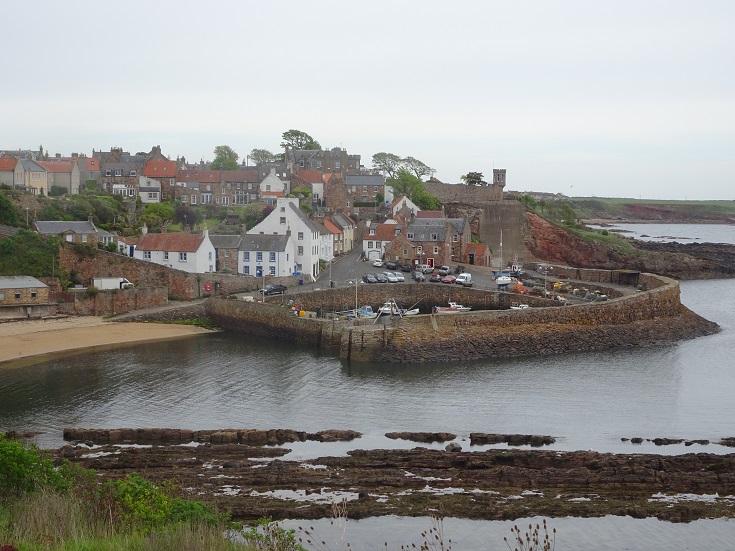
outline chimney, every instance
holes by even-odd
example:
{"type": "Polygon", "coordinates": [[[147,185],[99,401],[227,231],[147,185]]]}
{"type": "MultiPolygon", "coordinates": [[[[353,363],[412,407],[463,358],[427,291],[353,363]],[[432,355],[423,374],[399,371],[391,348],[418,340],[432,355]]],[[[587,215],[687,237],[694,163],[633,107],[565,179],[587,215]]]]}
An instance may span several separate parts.
{"type": "Polygon", "coordinates": [[[141,233],[142,235],[146,235],[148,232],[148,230],[147,225],[144,224],[141,229],[141,233]]]}

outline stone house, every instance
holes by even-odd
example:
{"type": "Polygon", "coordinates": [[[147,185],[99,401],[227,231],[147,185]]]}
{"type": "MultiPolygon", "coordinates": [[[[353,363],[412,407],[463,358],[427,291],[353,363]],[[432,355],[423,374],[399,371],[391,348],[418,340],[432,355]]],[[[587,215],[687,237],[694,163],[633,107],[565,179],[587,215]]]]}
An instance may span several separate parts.
{"type": "Polygon", "coordinates": [[[355,175],[353,176],[347,176],[345,184],[348,197],[348,203],[347,207],[354,213],[359,213],[361,208],[366,209],[371,212],[382,205],[380,196],[385,197],[385,181],[383,175],[355,175]]]}
{"type": "Polygon", "coordinates": [[[386,248],[396,237],[402,235],[404,231],[404,225],[392,219],[380,224],[370,224],[366,229],[365,235],[363,239],[363,254],[366,259],[371,260],[380,259],[384,258],[386,248]]]}
{"type": "Polygon", "coordinates": [[[311,192],[311,203],[316,206],[323,206],[324,202],[324,181],[321,172],[317,170],[296,170],[291,178],[290,189],[292,193],[298,188],[307,189],[311,192]]]}
{"type": "Polygon", "coordinates": [[[22,164],[14,157],[0,157],[0,185],[4,185],[12,189],[16,189],[21,187],[21,182],[24,187],[22,175],[22,164]]]}
{"type": "Polygon", "coordinates": [[[142,204],[160,203],[162,196],[162,183],[155,179],[144,176],[140,176],[138,186],[138,197],[139,195],[142,204]]]}
{"type": "Polygon", "coordinates": [[[319,230],[319,259],[330,263],[334,258],[334,234],[326,226],[323,222],[323,220],[312,220],[312,222],[319,230]]]}
{"type": "Polygon", "coordinates": [[[296,246],[293,241],[291,235],[255,234],[245,234],[241,239],[238,252],[238,273],[260,277],[270,276],[281,277],[292,275],[296,273],[294,260],[296,256],[296,246]]]}
{"type": "Polygon", "coordinates": [[[215,249],[209,237],[207,228],[201,234],[187,233],[148,233],[144,227],[144,233],[141,237],[134,251],[134,258],[150,262],[191,273],[205,273],[214,272],[216,262],[215,249]]]}
{"type": "Polygon", "coordinates": [[[244,205],[258,201],[258,184],[260,180],[258,176],[258,172],[256,168],[246,168],[237,170],[221,170],[219,197],[215,196],[215,203],[225,206],[234,205],[244,205]]]}
{"type": "Polygon", "coordinates": [[[262,221],[250,230],[247,234],[290,235],[296,248],[293,272],[308,274],[315,278],[320,274],[319,260],[320,231],[299,207],[299,200],[295,198],[277,198],[274,210],[262,221]]]}
{"type": "MultiPolygon", "coordinates": [[[[175,198],[177,174],[178,169],[177,162],[167,160],[147,160],[144,165],[141,178],[139,181],[139,185],[144,183],[143,177],[156,181],[158,184],[158,198],[155,202],[167,201],[175,198]]],[[[141,197],[143,201],[142,190],[138,190],[141,197]]],[[[160,149],[156,152],[161,153],[160,149]]]]}
{"type": "Polygon", "coordinates": [[[63,188],[70,194],[78,194],[80,187],[80,172],[76,161],[55,159],[47,161],[37,161],[37,163],[47,171],[47,183],[49,190],[55,186],[63,188]]]}
{"type": "Polygon", "coordinates": [[[238,235],[232,235],[210,234],[209,238],[215,248],[216,254],[216,262],[215,271],[231,270],[236,274],[239,270],[238,254],[242,236],[238,235]]]}
{"type": "Polygon", "coordinates": [[[221,173],[217,170],[191,169],[179,170],[177,176],[177,187],[183,188],[180,192],[180,199],[183,204],[188,204],[192,206],[209,204],[214,202],[214,197],[219,189],[219,184],[221,180],[221,173]]]}
{"type": "Polygon", "coordinates": [[[105,245],[110,242],[111,234],[97,228],[91,220],[86,221],[35,221],[36,229],[40,235],[61,237],[64,241],[70,243],[83,244],[96,247],[98,242],[105,245]]]}
{"type": "Polygon", "coordinates": [[[471,241],[471,235],[469,226],[464,219],[456,218],[449,219],[443,218],[415,218],[406,231],[406,238],[416,246],[414,259],[417,264],[427,264],[431,266],[447,265],[451,262],[458,262],[460,258],[465,244],[471,241]]]}
{"type": "Polygon", "coordinates": [[[463,264],[490,267],[491,265],[491,258],[492,250],[483,243],[470,243],[465,246],[462,254],[458,261],[463,264]]]}
{"type": "Polygon", "coordinates": [[[100,159],[101,183],[103,188],[107,191],[112,193],[116,191],[127,196],[136,196],[138,191],[137,187],[139,182],[138,178],[142,173],[145,161],[145,157],[141,155],[132,155],[128,152],[124,152],[121,148],[112,148],[110,152],[95,152],[93,149],[93,156],[100,159]]]}
{"type": "Polygon", "coordinates": [[[394,239],[385,246],[384,257],[386,261],[391,260],[399,262],[402,265],[410,265],[415,264],[415,254],[416,246],[407,239],[403,233],[396,235],[394,239]]]}
{"type": "Polygon", "coordinates": [[[361,165],[361,155],[351,155],[343,148],[336,147],[328,150],[297,150],[287,149],[285,155],[287,168],[293,173],[300,169],[315,170],[325,173],[333,172],[348,175],[356,175],[360,173],[361,165]]]}
{"type": "Polygon", "coordinates": [[[101,177],[100,162],[99,158],[93,157],[82,157],[77,159],[77,163],[80,173],[80,187],[93,182],[98,187],[102,182],[101,177]]]}
{"type": "Polygon", "coordinates": [[[274,205],[279,198],[284,198],[288,190],[288,185],[275,174],[275,170],[271,169],[270,173],[263,179],[259,186],[259,194],[260,200],[266,204],[274,205]]]}
{"type": "Polygon", "coordinates": [[[23,159],[20,162],[23,168],[23,174],[25,189],[35,195],[44,195],[48,196],[48,172],[36,162],[31,160],[23,159]]]}
{"type": "Polygon", "coordinates": [[[0,317],[41,317],[49,314],[49,289],[47,285],[30,276],[0,276],[0,317]]]}

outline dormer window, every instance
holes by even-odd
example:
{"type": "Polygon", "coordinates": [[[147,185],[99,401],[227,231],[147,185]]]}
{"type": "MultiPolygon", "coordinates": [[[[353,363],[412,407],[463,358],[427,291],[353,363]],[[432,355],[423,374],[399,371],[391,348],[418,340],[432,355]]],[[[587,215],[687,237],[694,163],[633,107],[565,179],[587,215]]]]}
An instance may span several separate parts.
{"type": "Polygon", "coordinates": [[[130,176],[135,176],[137,175],[137,171],[135,170],[131,170],[129,173],[130,176]]]}
{"type": "Polygon", "coordinates": [[[375,228],[371,228],[370,231],[370,235],[375,235],[376,231],[375,228]]]}
{"type": "Polygon", "coordinates": [[[434,240],[438,240],[438,234],[434,233],[431,234],[431,239],[434,240]]]}
{"type": "Polygon", "coordinates": [[[414,234],[413,232],[410,232],[407,234],[407,238],[410,239],[414,239],[414,234]]]}
{"type": "Polygon", "coordinates": [[[122,176],[122,169],[115,169],[115,176],[122,176]]]}

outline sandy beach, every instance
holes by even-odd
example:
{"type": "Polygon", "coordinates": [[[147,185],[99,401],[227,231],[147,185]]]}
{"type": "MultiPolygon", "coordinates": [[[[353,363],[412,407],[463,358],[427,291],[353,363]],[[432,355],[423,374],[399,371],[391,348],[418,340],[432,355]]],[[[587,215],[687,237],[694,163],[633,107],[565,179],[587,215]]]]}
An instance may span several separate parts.
{"type": "Polygon", "coordinates": [[[211,333],[210,330],[194,326],[154,323],[109,322],[100,317],[70,317],[64,318],[19,321],[0,323],[0,364],[10,365],[32,363],[43,357],[70,353],[99,348],[109,348],[134,343],[176,339],[211,333]]]}

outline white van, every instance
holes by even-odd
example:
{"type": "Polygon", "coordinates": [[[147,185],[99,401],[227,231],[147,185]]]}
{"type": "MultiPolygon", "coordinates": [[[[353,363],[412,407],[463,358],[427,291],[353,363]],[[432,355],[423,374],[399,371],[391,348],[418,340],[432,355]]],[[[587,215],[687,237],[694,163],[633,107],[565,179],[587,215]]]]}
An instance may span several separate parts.
{"type": "Polygon", "coordinates": [[[471,286],[473,285],[471,273],[460,273],[457,277],[455,283],[458,284],[466,286],[471,286]]]}
{"type": "Polygon", "coordinates": [[[428,274],[433,273],[434,269],[433,267],[426,264],[421,264],[417,266],[417,270],[422,272],[424,274],[428,274]]]}

